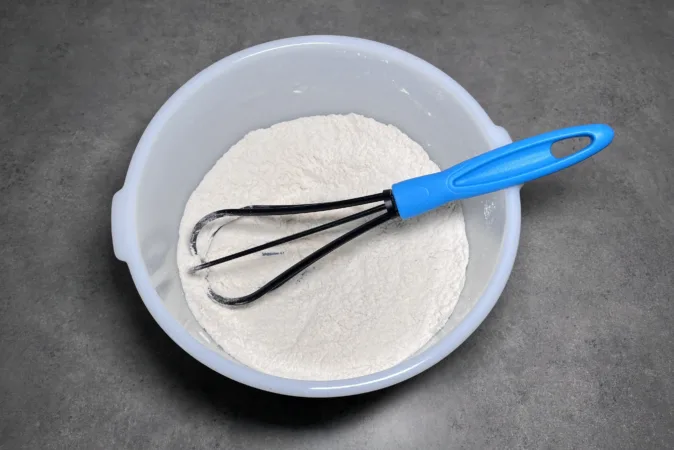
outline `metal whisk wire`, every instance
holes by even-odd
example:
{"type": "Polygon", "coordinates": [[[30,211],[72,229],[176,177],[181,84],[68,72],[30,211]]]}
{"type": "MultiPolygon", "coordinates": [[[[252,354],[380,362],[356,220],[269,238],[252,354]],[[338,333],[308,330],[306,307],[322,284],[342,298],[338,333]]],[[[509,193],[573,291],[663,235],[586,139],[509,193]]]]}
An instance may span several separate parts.
{"type": "Polygon", "coordinates": [[[372,195],[345,200],[321,203],[293,205],[254,205],[236,209],[223,209],[207,215],[196,224],[190,237],[190,247],[193,254],[197,255],[197,241],[199,235],[207,224],[224,217],[274,216],[312,213],[346,208],[373,203],[382,202],[381,204],[365,210],[276,240],[212,260],[204,262],[192,268],[192,272],[196,272],[273,247],[296,240],[381,212],[383,213],[343,234],[299,261],[250,294],[238,297],[227,297],[215,292],[209,287],[208,296],[219,304],[230,306],[239,306],[252,302],[282,285],[314,263],[346,243],[393,218],[398,216],[391,191],[386,190],[379,194],[372,195]]]}

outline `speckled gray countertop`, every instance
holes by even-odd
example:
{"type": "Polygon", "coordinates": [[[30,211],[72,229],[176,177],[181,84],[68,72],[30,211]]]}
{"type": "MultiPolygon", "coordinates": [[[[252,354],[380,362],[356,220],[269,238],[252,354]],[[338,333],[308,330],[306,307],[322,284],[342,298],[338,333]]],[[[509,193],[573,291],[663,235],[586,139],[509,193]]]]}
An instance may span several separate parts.
{"type": "Polygon", "coordinates": [[[120,449],[124,448],[339,449],[668,448],[674,441],[674,307],[672,303],[674,262],[674,3],[666,1],[497,1],[475,2],[378,0],[294,1],[28,1],[4,0],[0,5],[0,350],[0,449],[120,449]],[[303,34],[343,34],[370,38],[405,49],[440,67],[464,86],[515,139],[583,122],[607,122],[617,130],[611,149],[573,169],[527,185],[522,192],[523,224],[518,258],[506,290],[488,319],[460,349],[429,371],[401,385],[369,395],[333,400],[311,400],[281,397],[241,386],[203,367],[174,344],[153,321],[137,295],[126,267],[112,257],[109,220],[111,195],[121,186],[136,141],[156,110],[186,80],[211,63],[239,49],[272,39],[303,34]]]}

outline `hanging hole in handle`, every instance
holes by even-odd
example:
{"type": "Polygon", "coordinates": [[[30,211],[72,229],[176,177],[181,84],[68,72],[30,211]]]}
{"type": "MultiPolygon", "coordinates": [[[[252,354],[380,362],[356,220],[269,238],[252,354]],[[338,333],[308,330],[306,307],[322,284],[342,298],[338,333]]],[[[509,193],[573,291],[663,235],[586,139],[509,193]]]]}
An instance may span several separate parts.
{"type": "Polygon", "coordinates": [[[586,137],[578,137],[576,138],[570,138],[555,142],[552,146],[551,152],[555,158],[562,159],[572,155],[577,152],[587,147],[591,142],[590,138],[586,137]]]}

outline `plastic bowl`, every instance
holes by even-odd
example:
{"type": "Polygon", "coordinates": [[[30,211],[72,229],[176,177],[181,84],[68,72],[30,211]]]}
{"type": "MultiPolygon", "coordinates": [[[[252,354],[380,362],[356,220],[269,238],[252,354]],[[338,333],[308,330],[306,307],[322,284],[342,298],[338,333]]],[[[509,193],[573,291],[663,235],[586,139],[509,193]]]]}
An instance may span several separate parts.
{"type": "Polygon", "coordinates": [[[188,197],[215,161],[247,132],[298,117],[334,113],[358,113],[396,126],[424,147],[434,161],[443,168],[512,141],[502,127],[495,126],[477,102],[449,76],[428,63],[401,50],[368,40],[333,36],[308,36],[274,41],[238,52],[208,67],[185,84],[162,106],[143,134],[133,155],[123,188],[114,197],[112,204],[112,236],[116,257],[127,263],[140,296],[157,323],[179,346],[208,367],[236,381],[271,392],[304,397],[337,397],[373,391],[401,382],[429,368],[455,350],[485,318],[501,294],[513,266],[520,232],[519,188],[513,188],[463,202],[470,253],[465,286],[455,310],[445,327],[419,352],[390,369],[363,377],[330,381],[311,381],[287,379],[265,374],[234,361],[214,343],[195,320],[186,303],[177,272],[176,249],[179,223],[188,197]]]}

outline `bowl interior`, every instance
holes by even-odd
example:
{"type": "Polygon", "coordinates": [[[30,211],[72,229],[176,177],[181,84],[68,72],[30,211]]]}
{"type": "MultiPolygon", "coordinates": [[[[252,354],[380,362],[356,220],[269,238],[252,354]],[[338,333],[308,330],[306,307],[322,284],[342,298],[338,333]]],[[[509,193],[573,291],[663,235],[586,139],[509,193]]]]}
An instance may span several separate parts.
{"type": "MultiPolygon", "coordinates": [[[[400,52],[392,52],[384,46],[353,43],[314,42],[293,45],[282,45],[233,56],[208,69],[187,84],[175,98],[180,104],[153,138],[151,149],[137,192],[136,229],[143,259],[155,289],[174,318],[204,345],[231,359],[215,345],[194,318],[185,301],[176,266],[176,244],[181,216],[189,196],[205,174],[226,150],[251,130],[304,116],[335,113],[358,113],[398,127],[421,145],[442,169],[490,149],[488,141],[476,120],[443,80],[442,74],[422,70],[423,62],[400,52]]],[[[475,305],[497,264],[505,226],[505,193],[499,192],[463,202],[470,252],[466,283],[454,313],[444,328],[425,348],[431,346],[454,329],[475,305]]]]}

